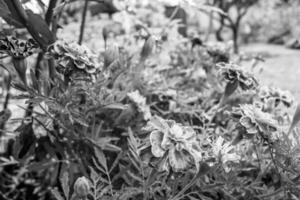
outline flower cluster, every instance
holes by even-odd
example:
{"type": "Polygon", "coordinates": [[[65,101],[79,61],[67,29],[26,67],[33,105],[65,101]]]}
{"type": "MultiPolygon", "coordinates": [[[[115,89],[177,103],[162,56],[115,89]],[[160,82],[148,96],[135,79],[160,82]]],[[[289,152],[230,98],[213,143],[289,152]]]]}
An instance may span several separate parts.
{"type": "Polygon", "coordinates": [[[271,87],[261,87],[258,95],[262,102],[263,102],[268,105],[272,104],[273,105],[276,107],[281,103],[286,106],[289,107],[291,106],[293,102],[293,98],[291,94],[287,91],[280,90],[279,88],[271,87]]]}
{"type": "Polygon", "coordinates": [[[199,163],[202,159],[202,152],[200,146],[200,142],[195,131],[192,128],[181,125],[172,120],[165,120],[157,116],[155,116],[150,120],[144,130],[150,131],[150,137],[151,151],[154,157],[162,159],[158,170],[165,171],[169,171],[170,166],[176,173],[187,169],[192,165],[196,166],[196,169],[199,170],[199,163]]]}
{"type": "Polygon", "coordinates": [[[36,42],[32,39],[24,40],[18,39],[12,36],[8,36],[1,39],[0,40],[0,52],[4,52],[10,55],[15,58],[24,58],[29,56],[38,51],[38,46],[36,42]]]}
{"type": "Polygon", "coordinates": [[[272,131],[276,131],[277,129],[276,123],[277,124],[276,120],[272,118],[272,116],[268,113],[262,111],[261,107],[257,105],[245,104],[234,110],[232,114],[235,118],[239,119],[239,125],[240,125],[246,129],[247,134],[252,135],[259,133],[267,132],[272,131]]]}
{"type": "Polygon", "coordinates": [[[79,45],[73,42],[74,43],[67,43],[63,41],[58,41],[51,45],[49,49],[49,50],[52,55],[57,59],[59,66],[58,70],[62,73],[64,74],[68,74],[72,71],[76,71],[76,69],[78,69],[87,73],[88,74],[92,74],[96,73],[100,66],[97,62],[97,58],[96,55],[92,54],[90,50],[86,47],[82,45],[79,45]]]}
{"type": "Polygon", "coordinates": [[[254,89],[258,86],[258,82],[254,77],[253,75],[248,73],[239,66],[231,63],[228,64],[224,63],[219,63],[218,65],[220,68],[220,72],[223,78],[227,81],[233,83],[238,83],[238,84],[242,90],[245,90],[254,89]]]}
{"type": "Polygon", "coordinates": [[[143,114],[144,120],[149,120],[151,117],[150,107],[146,104],[146,98],[141,95],[137,89],[136,91],[128,93],[127,95],[130,100],[137,106],[139,112],[143,114]]]}

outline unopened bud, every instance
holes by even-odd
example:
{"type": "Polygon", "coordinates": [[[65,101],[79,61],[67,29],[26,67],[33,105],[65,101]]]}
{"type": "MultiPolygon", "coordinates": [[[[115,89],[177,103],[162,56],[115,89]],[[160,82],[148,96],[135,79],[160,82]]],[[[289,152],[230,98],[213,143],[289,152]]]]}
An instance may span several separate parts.
{"type": "Polygon", "coordinates": [[[74,186],[74,191],[76,195],[80,198],[84,198],[87,197],[88,193],[89,193],[90,187],[88,179],[86,177],[82,176],[83,177],[80,177],[75,181],[74,186]]]}
{"type": "Polygon", "coordinates": [[[156,44],[156,38],[154,36],[150,36],[145,42],[141,52],[141,59],[145,59],[151,55],[154,51],[156,44]]]}
{"type": "Polygon", "coordinates": [[[116,44],[112,44],[114,45],[110,45],[106,50],[104,54],[104,68],[106,68],[110,66],[111,64],[119,59],[119,46],[116,44]]]}

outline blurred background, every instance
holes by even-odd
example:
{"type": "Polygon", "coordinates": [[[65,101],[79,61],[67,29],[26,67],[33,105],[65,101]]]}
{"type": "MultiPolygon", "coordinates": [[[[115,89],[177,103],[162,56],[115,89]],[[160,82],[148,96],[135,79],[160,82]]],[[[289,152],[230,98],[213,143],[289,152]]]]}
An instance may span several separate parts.
{"type": "MultiPolygon", "coordinates": [[[[124,48],[129,49],[133,52],[139,50],[131,37],[138,31],[144,31],[139,27],[146,27],[153,34],[158,33],[163,28],[170,32],[177,29],[181,38],[192,40],[197,44],[205,44],[220,41],[232,45],[234,52],[243,57],[258,55],[265,61],[260,63],[260,72],[258,76],[263,84],[275,86],[292,92],[296,99],[300,99],[300,88],[297,81],[300,76],[300,68],[298,64],[300,60],[300,2],[296,0],[183,0],[94,0],[87,1],[81,0],[71,0],[69,1],[61,1],[54,10],[54,14],[64,9],[58,25],[57,37],[66,41],[77,41],[79,37],[83,10],[86,4],[87,8],[85,28],[82,43],[95,52],[103,52],[106,44],[117,43],[122,44],[124,48]]],[[[49,0],[22,0],[23,5],[36,13],[44,15],[49,5],[49,0]]],[[[0,32],[5,34],[26,35],[26,30],[18,29],[17,31],[0,19],[0,32]]],[[[0,95],[3,102],[5,94],[5,70],[1,69],[0,80],[0,95]]],[[[12,103],[10,108],[15,110],[16,104],[12,103]]],[[[6,62],[2,58],[0,62],[6,62]]],[[[138,46],[142,47],[143,43],[138,46]]]]}

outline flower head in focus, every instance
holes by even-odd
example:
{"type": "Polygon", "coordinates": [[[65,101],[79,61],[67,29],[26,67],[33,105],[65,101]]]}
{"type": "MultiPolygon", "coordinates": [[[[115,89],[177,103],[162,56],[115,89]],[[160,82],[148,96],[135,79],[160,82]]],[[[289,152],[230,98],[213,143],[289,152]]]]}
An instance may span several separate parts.
{"type": "Polygon", "coordinates": [[[150,137],[151,151],[154,157],[158,158],[162,158],[161,166],[159,170],[164,171],[169,171],[169,166],[176,172],[188,169],[192,165],[196,166],[196,169],[199,170],[199,163],[202,159],[202,153],[200,147],[200,143],[197,137],[196,133],[192,128],[181,125],[172,120],[165,120],[157,116],[155,116],[150,120],[144,130],[150,131],[150,137]]]}
{"type": "Polygon", "coordinates": [[[68,43],[60,40],[55,42],[52,46],[50,46],[49,50],[52,55],[57,58],[59,66],[58,70],[63,73],[66,74],[76,69],[81,70],[87,73],[88,74],[94,74],[99,69],[99,65],[96,60],[96,56],[93,54],[91,52],[88,48],[82,45],[78,45],[77,43],[68,43]]]}
{"type": "Polygon", "coordinates": [[[5,52],[9,55],[15,58],[24,58],[29,56],[38,51],[38,44],[32,39],[24,40],[18,39],[14,37],[10,36],[8,36],[1,39],[0,40],[0,52],[5,52]]]}
{"type": "Polygon", "coordinates": [[[242,90],[245,90],[256,89],[258,85],[258,81],[255,79],[253,75],[248,73],[239,66],[231,63],[228,64],[224,63],[219,63],[218,65],[220,68],[220,73],[221,75],[226,81],[231,82],[237,82],[239,86],[242,90]]]}

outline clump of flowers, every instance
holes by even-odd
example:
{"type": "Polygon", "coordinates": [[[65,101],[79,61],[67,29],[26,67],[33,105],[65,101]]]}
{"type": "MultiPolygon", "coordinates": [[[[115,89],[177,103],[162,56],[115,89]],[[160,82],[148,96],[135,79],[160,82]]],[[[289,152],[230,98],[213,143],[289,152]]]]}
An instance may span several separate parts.
{"type": "Polygon", "coordinates": [[[146,98],[141,95],[138,90],[131,92],[127,94],[128,98],[137,106],[139,112],[143,114],[144,120],[149,120],[151,117],[150,107],[146,104],[146,98]]]}
{"type": "Polygon", "coordinates": [[[245,131],[246,129],[246,134],[250,135],[261,134],[267,132],[272,132],[277,130],[276,121],[269,113],[263,112],[261,106],[248,104],[244,104],[246,105],[242,105],[238,108],[233,110],[233,116],[239,120],[239,126],[244,128],[245,131]]]}
{"type": "Polygon", "coordinates": [[[29,56],[38,51],[38,46],[36,42],[32,39],[24,40],[18,39],[12,36],[8,36],[1,39],[0,40],[0,52],[2,52],[6,53],[11,56],[15,58],[24,58],[29,56]]]}
{"type": "Polygon", "coordinates": [[[77,43],[68,43],[59,40],[52,45],[50,46],[49,51],[57,60],[59,67],[58,66],[58,71],[64,74],[69,74],[74,71],[79,70],[87,73],[88,74],[92,74],[96,73],[100,66],[97,62],[97,57],[86,47],[82,45],[78,45],[77,43]]]}
{"type": "Polygon", "coordinates": [[[223,78],[227,81],[231,83],[237,83],[239,87],[243,90],[248,90],[257,88],[258,84],[258,82],[254,77],[252,74],[248,73],[239,66],[235,64],[229,63],[230,64],[223,63],[219,63],[218,65],[220,68],[220,73],[223,78]]]}
{"type": "Polygon", "coordinates": [[[293,100],[294,101],[292,96],[288,91],[284,91],[278,88],[274,87],[261,87],[258,95],[261,101],[267,105],[269,105],[271,104],[275,106],[276,107],[281,103],[286,106],[289,107],[293,104],[293,100]]]}
{"type": "Polygon", "coordinates": [[[165,171],[169,171],[170,166],[175,172],[178,172],[189,169],[193,164],[199,171],[199,163],[202,159],[202,152],[200,146],[200,142],[195,131],[190,127],[184,126],[172,120],[165,120],[157,116],[155,116],[150,120],[144,130],[150,131],[150,137],[151,151],[154,157],[161,158],[161,162],[158,170],[165,171]]]}

